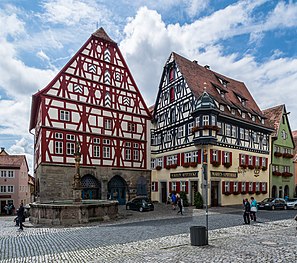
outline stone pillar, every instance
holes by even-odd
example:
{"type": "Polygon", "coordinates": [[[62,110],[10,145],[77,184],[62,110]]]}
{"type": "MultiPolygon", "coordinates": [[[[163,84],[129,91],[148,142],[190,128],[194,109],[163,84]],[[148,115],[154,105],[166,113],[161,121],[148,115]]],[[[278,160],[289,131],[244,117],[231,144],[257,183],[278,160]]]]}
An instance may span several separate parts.
{"type": "Polygon", "coordinates": [[[78,142],[76,142],[76,144],[74,156],[75,160],[76,174],[74,175],[73,188],[73,201],[76,203],[81,203],[82,199],[81,198],[81,185],[80,168],[81,154],[80,150],[80,146],[78,142]]]}

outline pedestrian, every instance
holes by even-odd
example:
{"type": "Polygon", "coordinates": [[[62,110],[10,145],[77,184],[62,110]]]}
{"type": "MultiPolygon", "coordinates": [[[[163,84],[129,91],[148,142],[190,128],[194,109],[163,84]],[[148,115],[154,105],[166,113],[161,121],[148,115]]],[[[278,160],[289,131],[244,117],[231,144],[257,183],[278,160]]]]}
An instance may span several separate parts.
{"type": "Polygon", "coordinates": [[[9,215],[9,205],[7,203],[4,208],[4,210],[5,210],[7,215],[9,215]]]}
{"type": "Polygon", "coordinates": [[[24,203],[21,203],[17,213],[19,225],[19,230],[23,231],[21,230],[23,230],[24,214],[24,209],[25,211],[23,204],[24,203]]]}
{"type": "Polygon", "coordinates": [[[257,201],[253,198],[255,197],[251,197],[250,208],[250,215],[252,221],[253,219],[254,223],[256,221],[257,205],[257,201]]]}
{"type": "Polygon", "coordinates": [[[179,208],[179,211],[177,213],[179,214],[180,212],[182,216],[183,214],[183,210],[182,212],[183,206],[183,199],[180,197],[178,197],[177,200],[177,204],[179,208]]]}
{"type": "Polygon", "coordinates": [[[244,223],[246,224],[250,224],[250,204],[247,198],[244,201],[244,215],[243,213],[244,223]]]}
{"type": "Polygon", "coordinates": [[[175,210],[176,210],[176,206],[177,198],[174,192],[171,193],[171,197],[172,209],[175,210]]]}

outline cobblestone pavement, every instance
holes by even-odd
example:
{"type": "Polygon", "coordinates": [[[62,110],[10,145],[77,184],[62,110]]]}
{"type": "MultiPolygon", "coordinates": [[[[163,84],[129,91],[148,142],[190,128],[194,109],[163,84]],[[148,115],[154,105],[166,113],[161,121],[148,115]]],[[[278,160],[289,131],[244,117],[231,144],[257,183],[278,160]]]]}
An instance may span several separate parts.
{"type": "MultiPolygon", "coordinates": [[[[0,217],[0,262],[100,262],[104,263],[129,262],[172,262],[176,263],[189,262],[297,262],[297,237],[296,222],[292,219],[261,223],[254,222],[250,225],[243,225],[224,228],[209,231],[209,246],[190,246],[190,233],[148,239],[143,232],[139,232],[132,226],[121,225],[121,233],[118,225],[127,222],[145,220],[151,214],[135,213],[128,211],[121,211],[122,219],[116,222],[86,226],[80,226],[69,228],[27,228],[22,232],[18,232],[12,223],[13,217],[0,217]],[[143,235],[138,237],[138,241],[133,241],[133,237],[129,240],[126,235],[132,235],[134,231],[143,235]]],[[[155,219],[165,218],[168,213],[158,214],[155,219]]],[[[176,216],[176,212],[170,212],[169,216],[176,216]]],[[[193,210],[194,214],[204,212],[193,210]]],[[[213,209],[210,213],[217,213],[213,209]]],[[[187,211],[188,215],[193,211],[187,211]]],[[[159,231],[156,227],[154,231],[159,231]]]]}

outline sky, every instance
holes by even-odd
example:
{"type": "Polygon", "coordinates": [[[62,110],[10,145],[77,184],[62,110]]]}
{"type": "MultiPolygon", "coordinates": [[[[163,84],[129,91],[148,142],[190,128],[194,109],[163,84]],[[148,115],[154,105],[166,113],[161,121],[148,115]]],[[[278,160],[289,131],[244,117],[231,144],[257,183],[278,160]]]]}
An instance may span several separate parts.
{"type": "Polygon", "coordinates": [[[60,0],[0,0],[0,147],[4,147],[9,154],[26,154],[32,175],[34,139],[34,130],[29,132],[29,127],[32,95],[44,88],[97,29],[103,27],[107,33],[118,45],[148,107],[155,103],[163,67],[171,52],[173,51],[191,60],[197,60],[200,65],[209,65],[212,70],[245,83],[261,110],[282,104],[286,104],[292,131],[297,129],[297,1],[253,0],[233,1],[229,0],[60,0]]]}

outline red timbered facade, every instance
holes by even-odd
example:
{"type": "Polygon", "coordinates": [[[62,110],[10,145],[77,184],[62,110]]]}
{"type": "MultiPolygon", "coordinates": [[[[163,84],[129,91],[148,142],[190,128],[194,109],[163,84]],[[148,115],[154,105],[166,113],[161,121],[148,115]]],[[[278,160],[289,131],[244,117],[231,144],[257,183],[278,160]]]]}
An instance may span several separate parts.
{"type": "Polygon", "coordinates": [[[34,167],[37,180],[37,190],[41,200],[64,199],[70,198],[72,194],[72,178],[74,174],[74,152],[76,141],[81,145],[81,173],[84,199],[118,199],[120,204],[124,204],[127,199],[136,194],[149,194],[150,188],[150,172],[148,168],[149,158],[148,153],[150,148],[149,141],[149,124],[151,116],[122,55],[116,43],[100,27],[87,41],[75,55],[49,84],[49,85],[32,97],[32,104],[30,129],[35,131],[35,162],[34,167]]]}

